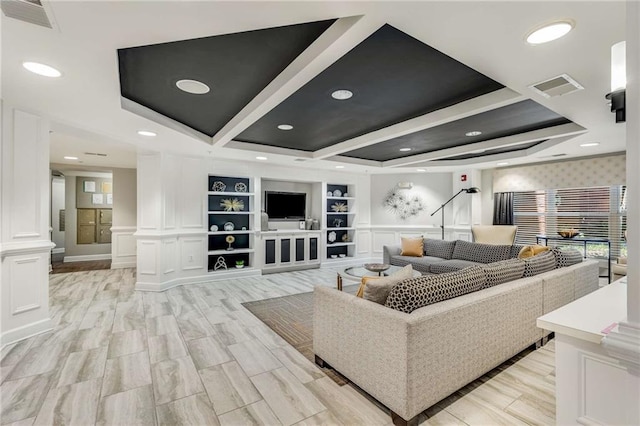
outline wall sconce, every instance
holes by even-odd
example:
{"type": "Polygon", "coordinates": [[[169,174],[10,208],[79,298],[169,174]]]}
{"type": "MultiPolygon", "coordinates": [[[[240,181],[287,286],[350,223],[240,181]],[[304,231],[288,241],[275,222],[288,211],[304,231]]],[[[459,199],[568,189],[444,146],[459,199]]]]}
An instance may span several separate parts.
{"type": "Polygon", "coordinates": [[[411,182],[399,182],[397,185],[398,188],[401,189],[410,189],[413,187],[413,183],[411,182]]]}
{"type": "Polygon", "coordinates": [[[611,101],[611,112],[614,112],[616,116],[616,123],[626,122],[626,110],[625,112],[626,101],[626,42],[622,41],[613,45],[611,49],[611,92],[604,97],[611,101]]]}

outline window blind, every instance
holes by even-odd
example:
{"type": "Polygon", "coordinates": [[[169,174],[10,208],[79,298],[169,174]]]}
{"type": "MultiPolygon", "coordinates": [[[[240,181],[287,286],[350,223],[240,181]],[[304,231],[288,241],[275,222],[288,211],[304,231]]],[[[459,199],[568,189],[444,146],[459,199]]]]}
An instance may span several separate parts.
{"type": "MultiPolygon", "coordinates": [[[[626,229],[626,186],[617,185],[611,186],[565,189],[553,189],[534,191],[514,192],[514,224],[518,226],[516,244],[535,244],[537,235],[557,236],[559,230],[571,228],[578,229],[583,236],[595,238],[608,238],[611,242],[612,257],[626,255],[626,244],[623,236],[626,229]]],[[[606,245],[598,244],[589,244],[588,250],[589,256],[600,257],[607,257],[606,245]]],[[[571,245],[571,241],[567,240],[566,245],[571,245]]]]}

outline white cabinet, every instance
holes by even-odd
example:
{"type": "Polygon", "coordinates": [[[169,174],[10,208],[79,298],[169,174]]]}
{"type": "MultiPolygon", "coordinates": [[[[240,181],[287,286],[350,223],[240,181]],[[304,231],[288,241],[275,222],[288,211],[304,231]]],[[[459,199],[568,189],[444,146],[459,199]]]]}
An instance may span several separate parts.
{"type": "Polygon", "coordinates": [[[262,269],[263,273],[276,272],[288,270],[304,269],[318,267],[320,263],[320,241],[321,231],[285,230],[280,231],[274,231],[262,232],[261,235],[264,256],[262,269]]]}

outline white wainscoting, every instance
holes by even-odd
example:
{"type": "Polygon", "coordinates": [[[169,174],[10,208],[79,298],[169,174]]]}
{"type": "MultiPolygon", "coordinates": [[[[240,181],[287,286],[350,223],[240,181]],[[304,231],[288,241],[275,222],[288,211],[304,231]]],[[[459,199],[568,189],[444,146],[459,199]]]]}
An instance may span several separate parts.
{"type": "MultiPolygon", "coordinates": [[[[374,226],[358,228],[358,234],[365,232],[370,232],[370,252],[372,257],[378,259],[382,259],[383,250],[383,246],[400,245],[401,237],[412,237],[423,236],[424,238],[441,239],[441,231],[440,227],[430,226],[425,227],[400,225],[395,226],[391,225],[374,225],[374,226]]],[[[471,233],[469,227],[447,227],[445,230],[445,239],[458,239],[467,241],[471,241],[471,233]]],[[[364,254],[365,247],[361,244],[358,244],[358,254],[364,254]]]]}
{"type": "Polygon", "coordinates": [[[112,260],[111,269],[130,268],[135,268],[137,255],[136,239],[134,235],[136,228],[135,226],[119,226],[111,228],[112,236],[112,253],[111,258],[112,260]]]}

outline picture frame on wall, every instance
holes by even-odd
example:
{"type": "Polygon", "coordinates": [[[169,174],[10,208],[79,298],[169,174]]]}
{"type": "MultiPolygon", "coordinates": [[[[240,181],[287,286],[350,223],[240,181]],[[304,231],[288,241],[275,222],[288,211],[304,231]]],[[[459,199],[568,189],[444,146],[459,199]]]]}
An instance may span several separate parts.
{"type": "Polygon", "coordinates": [[[92,195],[92,204],[97,205],[104,204],[104,198],[103,194],[99,193],[92,195]]]}
{"type": "Polygon", "coordinates": [[[112,205],[113,203],[113,194],[109,193],[107,194],[106,195],[106,204],[108,205],[112,205]]]}
{"type": "Polygon", "coordinates": [[[112,193],[112,182],[102,182],[102,191],[100,192],[104,193],[108,193],[106,194],[112,193]]]}
{"type": "Polygon", "coordinates": [[[83,181],[83,191],[87,193],[92,193],[96,192],[96,182],[94,181],[83,181]]]}

